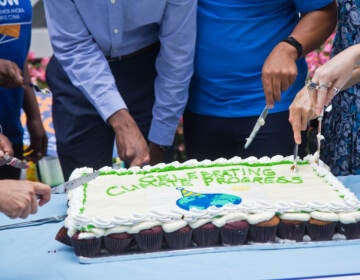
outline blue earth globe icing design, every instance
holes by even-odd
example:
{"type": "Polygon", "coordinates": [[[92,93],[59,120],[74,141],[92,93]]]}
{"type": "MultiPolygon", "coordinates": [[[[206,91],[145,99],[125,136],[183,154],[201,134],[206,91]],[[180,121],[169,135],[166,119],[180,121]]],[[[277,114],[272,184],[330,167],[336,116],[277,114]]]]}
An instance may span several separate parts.
{"type": "Polygon", "coordinates": [[[212,206],[218,207],[218,208],[222,207],[227,204],[240,204],[242,200],[241,198],[235,195],[230,194],[216,193],[210,193],[206,194],[198,193],[187,190],[183,188],[177,188],[181,191],[182,197],[176,201],[176,205],[185,210],[189,210],[193,208],[200,210],[204,210],[212,206]]]}

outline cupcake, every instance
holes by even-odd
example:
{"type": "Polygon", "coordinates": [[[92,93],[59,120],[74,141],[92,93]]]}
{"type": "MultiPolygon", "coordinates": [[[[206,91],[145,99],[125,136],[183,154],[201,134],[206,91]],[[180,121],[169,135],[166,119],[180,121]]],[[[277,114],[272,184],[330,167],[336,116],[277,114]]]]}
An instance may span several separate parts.
{"type": "Polygon", "coordinates": [[[309,221],[306,226],[306,231],[307,233],[313,241],[318,241],[331,240],[333,235],[334,234],[338,219],[338,215],[336,213],[326,212],[315,211],[310,213],[311,217],[309,221]]]}
{"type": "Polygon", "coordinates": [[[356,211],[354,212],[340,213],[339,216],[339,222],[337,226],[337,232],[338,232],[345,235],[347,239],[355,239],[360,238],[360,211],[356,211]]]}
{"type": "Polygon", "coordinates": [[[307,220],[308,222],[310,218],[310,214],[306,213],[285,213],[279,215],[280,220],[277,231],[278,238],[285,239],[298,241],[302,241],[305,233],[306,226],[307,220]]]}
{"type": "Polygon", "coordinates": [[[77,256],[90,257],[94,257],[100,253],[101,247],[101,238],[95,236],[93,233],[89,232],[82,232],[78,231],[71,237],[70,241],[75,253],[77,256]]]}
{"type": "Polygon", "coordinates": [[[131,244],[134,239],[132,235],[125,231],[129,228],[127,227],[122,227],[118,226],[120,227],[115,227],[107,231],[106,232],[104,238],[104,246],[107,251],[112,254],[119,254],[124,252],[128,250],[131,244]]]}
{"type": "Polygon", "coordinates": [[[221,243],[225,245],[237,245],[244,244],[247,240],[247,236],[249,227],[249,223],[247,222],[247,218],[246,214],[242,213],[232,213],[223,216],[213,221],[213,224],[217,226],[220,230],[221,243]]]}
{"type": "Polygon", "coordinates": [[[274,212],[263,212],[261,213],[252,214],[248,216],[248,221],[250,225],[248,237],[250,241],[263,243],[270,242],[274,242],[276,237],[277,229],[280,219],[276,216],[274,212]]]}
{"type": "Polygon", "coordinates": [[[161,249],[162,245],[164,232],[159,222],[155,221],[153,222],[143,222],[136,225],[129,229],[128,233],[134,235],[137,245],[139,249],[146,252],[153,251],[157,251],[161,249]]]}
{"type": "Polygon", "coordinates": [[[63,227],[59,228],[61,229],[57,232],[55,239],[56,240],[66,245],[71,246],[70,236],[69,238],[68,233],[68,232],[67,228],[63,226],[63,227]]]}
{"type": "Polygon", "coordinates": [[[207,219],[200,219],[194,223],[191,223],[190,226],[193,230],[193,233],[192,238],[196,245],[201,247],[208,246],[214,246],[219,245],[220,239],[220,231],[218,227],[217,227],[207,219]]]}
{"type": "Polygon", "coordinates": [[[180,221],[174,221],[166,223],[164,223],[162,227],[164,231],[164,235],[167,246],[172,249],[183,249],[191,246],[192,234],[192,229],[188,226],[186,221],[182,220],[178,220],[180,221]]]}

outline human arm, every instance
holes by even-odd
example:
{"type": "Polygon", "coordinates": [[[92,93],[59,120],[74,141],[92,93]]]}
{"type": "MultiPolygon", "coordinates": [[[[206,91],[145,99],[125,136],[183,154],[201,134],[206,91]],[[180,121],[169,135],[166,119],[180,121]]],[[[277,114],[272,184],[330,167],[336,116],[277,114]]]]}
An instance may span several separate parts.
{"type": "MultiPolygon", "coordinates": [[[[281,92],[287,90],[294,82],[298,73],[296,62],[298,56],[296,48],[286,42],[279,42],[274,48],[266,59],[262,69],[262,81],[267,105],[271,108],[273,107],[275,101],[279,101],[281,98],[281,92]]],[[[300,20],[289,36],[291,36],[301,43],[304,55],[320,46],[331,33],[333,32],[336,25],[337,13],[336,15],[337,10],[335,1],[323,8],[305,13],[302,15],[300,20]]]]}
{"type": "Polygon", "coordinates": [[[23,83],[23,77],[21,71],[17,65],[17,64],[9,60],[4,59],[0,59],[0,85],[1,87],[12,88],[21,86],[23,83]]]}
{"type": "Polygon", "coordinates": [[[109,119],[109,123],[112,127],[115,133],[115,140],[119,155],[119,157],[123,160],[130,166],[140,166],[148,164],[150,161],[150,156],[148,147],[146,142],[134,120],[126,109],[122,109],[114,113],[109,119]]]}
{"type": "Polygon", "coordinates": [[[23,180],[0,180],[0,212],[2,212],[11,218],[26,218],[29,214],[33,214],[37,212],[38,206],[41,206],[45,204],[50,200],[51,194],[51,189],[49,186],[39,182],[35,182],[23,180]]]}
{"type": "Polygon", "coordinates": [[[196,31],[196,6],[197,1],[191,0],[174,0],[168,2],[160,29],[160,37],[161,46],[156,63],[157,76],[155,82],[155,103],[153,107],[153,117],[148,138],[151,141],[149,146],[150,150],[152,164],[163,161],[164,150],[159,146],[172,146],[177,128],[188,98],[188,88],[193,71],[193,65],[196,31]]]}
{"type": "Polygon", "coordinates": [[[26,120],[27,128],[29,132],[30,136],[30,144],[28,148],[23,152],[28,155],[26,155],[26,159],[31,161],[36,162],[47,153],[47,146],[48,140],[46,132],[43,126],[40,113],[39,108],[36,97],[33,90],[30,86],[30,78],[27,66],[27,63],[25,63],[24,70],[24,78],[25,82],[23,88],[24,86],[24,92],[23,109],[26,116],[26,120]]]}
{"type": "Polygon", "coordinates": [[[358,66],[360,62],[360,43],[347,48],[339,53],[317,69],[313,75],[312,82],[318,85],[317,94],[313,95],[315,106],[316,114],[319,115],[324,107],[328,105],[337,92],[333,88],[341,89],[345,89],[360,81],[360,70],[358,66]]]}
{"type": "Polygon", "coordinates": [[[306,85],[298,92],[292,103],[289,108],[289,121],[292,126],[294,138],[295,143],[301,144],[301,131],[305,131],[307,129],[308,121],[312,119],[316,118],[315,109],[315,103],[313,102],[312,95],[315,95],[314,91],[308,89],[306,85]]]}

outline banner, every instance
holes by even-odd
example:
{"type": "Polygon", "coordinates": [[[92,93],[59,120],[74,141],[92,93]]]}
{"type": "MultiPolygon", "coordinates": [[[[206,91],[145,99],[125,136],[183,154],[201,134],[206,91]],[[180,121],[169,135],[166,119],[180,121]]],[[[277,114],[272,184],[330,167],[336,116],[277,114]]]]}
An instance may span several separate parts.
{"type": "MultiPolygon", "coordinates": [[[[51,93],[45,94],[39,92],[35,92],[39,106],[42,121],[48,137],[48,144],[47,155],[52,156],[57,156],[56,147],[56,142],[54,129],[52,119],[51,109],[52,103],[52,97],[51,93]]],[[[30,144],[30,136],[28,131],[26,127],[26,117],[24,112],[22,112],[21,121],[24,127],[24,145],[27,146],[30,144]]]]}

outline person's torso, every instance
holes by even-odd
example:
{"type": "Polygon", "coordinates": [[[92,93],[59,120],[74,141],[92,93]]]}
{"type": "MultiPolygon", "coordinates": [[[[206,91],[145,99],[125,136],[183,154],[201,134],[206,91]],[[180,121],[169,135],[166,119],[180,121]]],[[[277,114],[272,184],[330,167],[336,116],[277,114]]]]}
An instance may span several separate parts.
{"type": "Polygon", "coordinates": [[[154,41],[158,40],[159,25],[163,20],[168,0],[140,0],[134,1],[130,0],[120,1],[96,1],[96,3],[89,5],[88,1],[78,0],[73,0],[82,19],[102,51],[105,55],[114,56],[130,53],[142,46],[143,47],[154,41]]]}
{"type": "MultiPolygon", "coordinates": [[[[4,0],[0,2],[0,59],[5,59],[16,63],[20,69],[23,69],[29,49],[31,37],[32,8],[30,0],[4,0]]],[[[11,140],[13,144],[21,144],[23,129],[20,122],[20,114],[23,101],[23,89],[22,87],[10,89],[0,87],[0,123],[3,127],[4,133],[11,140]]]]}
{"type": "MultiPolygon", "coordinates": [[[[259,0],[248,1],[236,0],[198,0],[198,24],[197,43],[195,63],[195,74],[191,86],[190,97],[188,109],[196,113],[207,115],[215,115],[225,117],[238,117],[258,115],[266,104],[261,79],[261,72],[263,64],[274,46],[289,35],[299,20],[299,12],[306,9],[311,10],[311,4],[306,1],[298,1],[276,0],[271,1],[259,0]]],[[[303,85],[308,70],[304,59],[298,59],[297,64],[299,73],[297,79],[288,91],[282,93],[282,100],[276,104],[272,112],[286,111],[296,93],[303,85]]]]}

